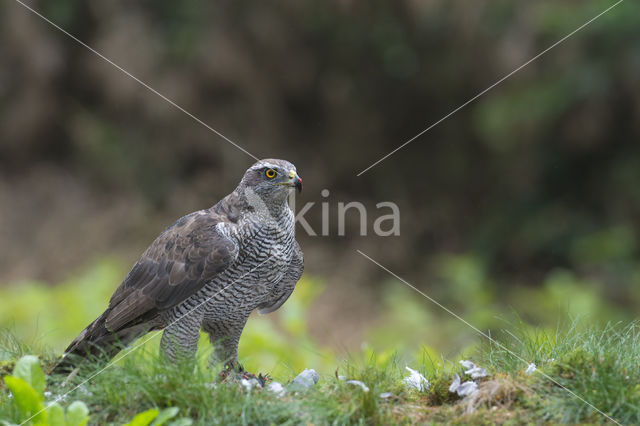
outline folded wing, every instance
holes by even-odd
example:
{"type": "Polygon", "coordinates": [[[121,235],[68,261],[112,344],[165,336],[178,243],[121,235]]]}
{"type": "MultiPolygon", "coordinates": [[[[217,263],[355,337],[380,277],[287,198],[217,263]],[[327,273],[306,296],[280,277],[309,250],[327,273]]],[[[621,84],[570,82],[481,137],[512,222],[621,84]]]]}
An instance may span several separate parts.
{"type": "Polygon", "coordinates": [[[237,255],[237,246],[233,241],[219,232],[218,225],[223,220],[218,216],[209,212],[196,212],[181,219],[164,231],[144,253],[112,296],[106,318],[106,328],[112,332],[145,320],[179,304],[195,293],[233,263],[237,255]]]}

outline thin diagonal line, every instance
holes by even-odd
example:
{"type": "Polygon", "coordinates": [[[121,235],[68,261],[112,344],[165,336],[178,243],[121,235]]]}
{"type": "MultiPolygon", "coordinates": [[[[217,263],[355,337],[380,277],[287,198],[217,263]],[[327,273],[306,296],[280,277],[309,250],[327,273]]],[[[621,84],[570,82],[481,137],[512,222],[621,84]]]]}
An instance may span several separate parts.
{"type": "Polygon", "coordinates": [[[379,159],[357,174],[357,176],[360,176],[386,159],[412,142],[474,101],[488,92],[521,70],[584,28],[623,2],[625,0],[618,0],[618,1],[565,36],[524,63],[514,70],[507,74],[497,81],[437,121],[384,156],[379,159]]]}
{"type": "MultiPolygon", "coordinates": [[[[391,275],[395,278],[414,290],[430,301],[468,326],[494,344],[502,348],[516,358],[528,365],[529,363],[523,358],[515,353],[499,342],[495,340],[486,333],[482,331],[446,307],[399,276],[366,254],[359,250],[355,250],[361,255],[391,275]]],[[[620,423],[596,407],[584,398],[567,388],[539,369],[534,370],[539,373],[544,377],[593,409],[614,423],[620,425],[620,423]]]]}
{"type": "Polygon", "coordinates": [[[260,159],[211,126],[188,111],[166,96],[161,93],[108,58],[81,40],[58,25],[37,11],[20,0],[15,1],[34,14],[84,47],[134,80],[141,85],[167,102],[191,118],[243,152],[258,161],[260,159]]]}
{"type": "MultiPolygon", "coordinates": [[[[43,408],[21,423],[20,426],[24,425],[36,416],[49,408],[54,404],[58,402],[87,382],[103,372],[108,368],[129,355],[153,338],[162,333],[162,331],[158,331],[142,341],[142,342],[136,345],[123,355],[112,360],[104,367],[84,380],[64,394],[60,396],[43,408]]],[[[265,260],[211,296],[182,315],[165,327],[165,329],[175,324],[182,319],[193,312],[219,294],[261,266],[271,258],[267,257],[265,260]]]]}

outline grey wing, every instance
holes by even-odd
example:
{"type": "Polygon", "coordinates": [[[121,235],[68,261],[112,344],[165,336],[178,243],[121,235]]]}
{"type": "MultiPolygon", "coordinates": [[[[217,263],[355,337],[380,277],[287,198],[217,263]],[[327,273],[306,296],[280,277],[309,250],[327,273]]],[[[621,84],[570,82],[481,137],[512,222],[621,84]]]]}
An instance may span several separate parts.
{"type": "Polygon", "coordinates": [[[155,316],[159,312],[177,305],[202,288],[205,284],[227,268],[236,259],[238,248],[233,241],[218,232],[217,225],[222,221],[220,217],[209,212],[196,212],[182,218],[164,231],[144,253],[112,296],[109,305],[106,325],[109,330],[116,331],[129,324],[147,320],[155,316]]]}
{"type": "Polygon", "coordinates": [[[290,265],[283,278],[278,285],[275,290],[265,302],[258,306],[258,312],[260,315],[270,313],[280,308],[286,301],[292,293],[303,272],[304,266],[304,261],[303,254],[297,241],[295,243],[296,247],[290,265]]]}

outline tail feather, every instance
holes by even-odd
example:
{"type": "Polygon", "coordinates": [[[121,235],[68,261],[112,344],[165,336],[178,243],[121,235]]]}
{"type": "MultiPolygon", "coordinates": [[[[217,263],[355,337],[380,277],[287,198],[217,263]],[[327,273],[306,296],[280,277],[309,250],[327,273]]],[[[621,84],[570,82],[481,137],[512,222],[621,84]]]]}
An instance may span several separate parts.
{"type": "Polygon", "coordinates": [[[84,359],[110,359],[114,356],[125,346],[133,340],[145,333],[149,329],[143,324],[139,324],[131,327],[127,327],[117,331],[111,331],[106,326],[106,319],[110,310],[107,310],[83,330],[70,344],[64,352],[60,360],[52,369],[51,374],[57,374],[68,373],[74,369],[84,359]]]}

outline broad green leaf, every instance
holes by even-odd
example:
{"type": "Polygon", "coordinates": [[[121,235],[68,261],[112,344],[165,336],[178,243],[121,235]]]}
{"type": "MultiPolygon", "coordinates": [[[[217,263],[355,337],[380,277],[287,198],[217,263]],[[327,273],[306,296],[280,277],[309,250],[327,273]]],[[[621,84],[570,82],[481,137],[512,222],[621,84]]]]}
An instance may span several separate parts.
{"type": "Polygon", "coordinates": [[[32,419],[34,423],[42,422],[46,424],[46,411],[41,411],[43,407],[42,399],[34,389],[22,378],[10,376],[5,376],[4,381],[8,388],[11,392],[20,412],[25,420],[35,414],[39,413],[32,419]]]}
{"type": "Polygon", "coordinates": [[[167,421],[176,416],[180,408],[176,407],[169,407],[159,412],[154,422],[153,421],[153,426],[161,426],[167,421]]]}
{"type": "Polygon", "coordinates": [[[89,411],[85,403],[81,401],[75,401],[67,407],[66,422],[67,426],[84,426],[88,422],[89,416],[89,411]]]}
{"type": "Polygon", "coordinates": [[[53,403],[47,407],[47,418],[49,426],[66,426],[65,416],[64,409],[57,403],[53,403]]]}
{"type": "Polygon", "coordinates": [[[191,426],[193,422],[192,419],[188,418],[179,418],[169,424],[168,426],[191,426]]]}
{"type": "Polygon", "coordinates": [[[145,411],[144,411],[135,415],[130,422],[124,426],[146,426],[150,424],[158,415],[158,409],[150,409],[145,411]]]}
{"type": "Polygon", "coordinates": [[[25,381],[42,397],[45,386],[45,377],[43,372],[39,365],[39,361],[37,357],[33,355],[25,355],[18,360],[14,368],[12,376],[23,379],[25,381]]]}

